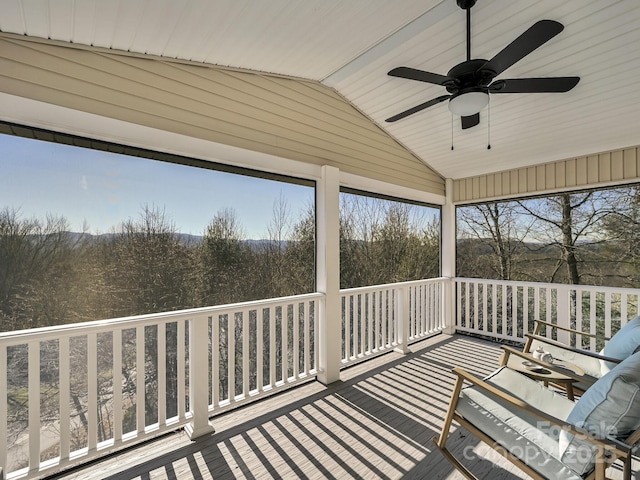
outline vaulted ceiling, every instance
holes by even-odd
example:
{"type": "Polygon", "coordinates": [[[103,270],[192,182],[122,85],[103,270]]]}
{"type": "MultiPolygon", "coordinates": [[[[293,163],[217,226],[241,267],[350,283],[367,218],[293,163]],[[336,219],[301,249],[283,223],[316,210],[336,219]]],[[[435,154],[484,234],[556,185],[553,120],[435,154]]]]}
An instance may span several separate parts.
{"type": "Polygon", "coordinates": [[[443,74],[466,58],[466,13],[451,0],[177,0],[1,0],[0,31],[67,42],[315,80],[334,89],[445,178],[456,179],[627,147],[640,145],[640,0],[478,0],[472,11],[471,57],[489,59],[541,18],[562,22],[565,30],[501,74],[499,78],[581,76],[580,83],[568,93],[491,95],[490,116],[483,109],[480,125],[464,131],[443,102],[397,122],[384,122],[392,115],[447,92],[440,86],[387,76],[388,70],[401,65],[443,74]]]}

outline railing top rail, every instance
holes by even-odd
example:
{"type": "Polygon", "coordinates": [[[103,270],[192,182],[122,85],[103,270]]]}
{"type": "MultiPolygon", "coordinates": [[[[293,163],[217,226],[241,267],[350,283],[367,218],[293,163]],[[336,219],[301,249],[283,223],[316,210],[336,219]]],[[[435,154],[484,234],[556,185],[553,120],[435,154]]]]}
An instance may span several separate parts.
{"type": "Polygon", "coordinates": [[[299,302],[323,298],[326,294],[319,292],[313,293],[238,303],[165,312],[76,323],[37,328],[4,332],[0,332],[0,345],[18,345],[33,341],[55,338],[76,336],[91,333],[96,333],[120,329],[134,328],[138,326],[142,326],[186,320],[211,315],[222,315],[243,310],[248,310],[295,302],[299,302]]]}
{"type": "Polygon", "coordinates": [[[433,283],[450,280],[450,277],[437,277],[435,278],[423,279],[414,281],[400,282],[368,286],[349,288],[340,290],[340,294],[345,294],[363,292],[367,292],[371,291],[388,289],[397,287],[401,287],[426,284],[433,283]]]}
{"type": "Polygon", "coordinates": [[[621,293],[640,295],[640,288],[607,287],[607,286],[580,285],[570,284],[520,281],[491,279],[473,278],[455,277],[455,282],[467,282],[483,284],[490,284],[526,286],[535,288],[546,287],[569,290],[592,291],[602,292],[621,293]]]}

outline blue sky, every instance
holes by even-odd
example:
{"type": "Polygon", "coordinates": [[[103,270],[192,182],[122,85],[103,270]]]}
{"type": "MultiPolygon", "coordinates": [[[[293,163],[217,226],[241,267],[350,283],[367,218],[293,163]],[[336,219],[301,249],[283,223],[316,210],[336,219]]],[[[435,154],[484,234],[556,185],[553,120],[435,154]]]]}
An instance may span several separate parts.
{"type": "Polygon", "coordinates": [[[47,213],[64,216],[68,220],[71,231],[82,231],[83,222],[87,221],[89,233],[107,233],[129,218],[138,219],[144,205],[164,209],[165,215],[173,221],[179,232],[201,235],[213,216],[225,207],[234,209],[248,239],[266,238],[268,226],[273,216],[273,206],[281,196],[285,199],[291,216],[297,219],[313,200],[313,189],[309,187],[144,159],[53,143],[0,134],[0,208],[18,208],[24,218],[35,217],[43,219],[47,213]]]}

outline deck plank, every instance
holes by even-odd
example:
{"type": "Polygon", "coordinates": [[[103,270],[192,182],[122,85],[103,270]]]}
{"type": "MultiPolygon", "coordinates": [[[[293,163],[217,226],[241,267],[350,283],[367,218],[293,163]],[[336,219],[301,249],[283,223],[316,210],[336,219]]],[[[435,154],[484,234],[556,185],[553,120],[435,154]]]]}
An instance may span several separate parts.
{"type": "MultiPolygon", "coordinates": [[[[410,354],[390,353],[346,369],[341,374],[342,380],[326,387],[318,382],[312,382],[278,395],[212,418],[216,433],[193,442],[180,431],[76,470],[51,477],[67,480],[129,480],[244,479],[280,478],[337,479],[437,479],[456,480],[463,478],[433,445],[432,437],[439,434],[454,381],[451,369],[458,366],[478,375],[485,375],[496,369],[501,351],[498,344],[460,335],[439,335],[412,345],[410,354]]],[[[528,477],[466,431],[454,425],[448,446],[479,478],[511,480],[528,477]]]]}

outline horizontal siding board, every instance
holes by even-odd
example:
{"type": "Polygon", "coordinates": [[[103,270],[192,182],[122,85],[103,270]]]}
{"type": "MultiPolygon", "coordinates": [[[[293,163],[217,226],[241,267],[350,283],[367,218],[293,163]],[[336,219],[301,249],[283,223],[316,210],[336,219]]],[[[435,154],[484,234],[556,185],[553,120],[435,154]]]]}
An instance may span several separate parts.
{"type": "Polygon", "coordinates": [[[0,72],[3,91],[9,93],[220,143],[320,165],[333,165],[346,172],[438,194],[444,194],[444,180],[329,88],[309,82],[255,74],[119,56],[24,41],[0,39],[0,72]]]}
{"type": "MultiPolygon", "coordinates": [[[[210,89],[215,86],[215,94],[194,86],[169,80],[161,74],[150,76],[149,72],[134,67],[122,72],[120,77],[110,78],[108,71],[122,71],[122,66],[119,58],[115,60],[107,59],[102,71],[95,67],[81,65],[80,70],[63,68],[62,61],[55,63],[58,73],[73,70],[74,75],[63,83],[72,84],[78,79],[94,86],[101,82],[110,85],[115,92],[124,92],[133,96],[122,100],[129,104],[139,99],[149,100],[153,103],[146,109],[153,109],[157,105],[165,105],[175,107],[174,119],[183,119],[178,110],[184,110],[184,116],[188,117],[192,113],[200,114],[237,127],[261,132],[281,138],[286,137],[299,142],[305,148],[315,142],[331,146],[336,156],[360,161],[360,169],[370,162],[382,166],[397,161],[399,157],[380,156],[381,148],[374,148],[364,141],[359,144],[351,139],[358,138],[354,131],[347,139],[344,129],[337,129],[329,122],[323,124],[310,116],[286,117],[291,111],[281,107],[277,100],[262,99],[256,95],[232,89],[227,89],[219,82],[212,82],[207,85],[210,89]],[[328,126],[331,131],[327,133],[324,128],[328,126]],[[259,108],[255,105],[265,105],[265,108],[259,108]],[[311,119],[315,124],[311,125],[311,119]]],[[[410,162],[408,167],[410,175],[420,175],[425,170],[415,158],[409,156],[410,162]]],[[[87,58],[95,60],[97,56],[90,52],[82,51],[83,63],[89,63],[87,58]]],[[[168,64],[147,61],[142,63],[152,65],[157,69],[168,64]]],[[[201,68],[195,70],[211,70],[201,68]]]]}
{"type": "MultiPolygon", "coordinates": [[[[258,150],[264,153],[298,159],[308,163],[334,165],[349,173],[362,174],[362,172],[354,167],[337,164],[316,147],[313,152],[300,152],[298,143],[292,146],[285,140],[276,141],[273,137],[256,134],[249,140],[242,136],[236,137],[228,133],[222,134],[211,129],[205,121],[188,124],[172,122],[166,118],[108,103],[101,102],[92,98],[84,98],[66,91],[56,91],[43,86],[9,78],[2,78],[2,84],[10,89],[11,93],[20,96],[27,96],[36,100],[49,101],[53,94],[61,105],[74,109],[90,111],[100,111],[103,115],[115,118],[122,118],[126,115],[127,121],[198,138],[231,145],[248,150],[258,150]]],[[[444,193],[439,183],[417,178],[411,175],[404,175],[400,172],[392,170],[377,171],[368,167],[367,176],[370,178],[386,182],[394,183],[418,190],[444,193]]],[[[0,60],[0,71],[3,66],[0,60]]]]}

